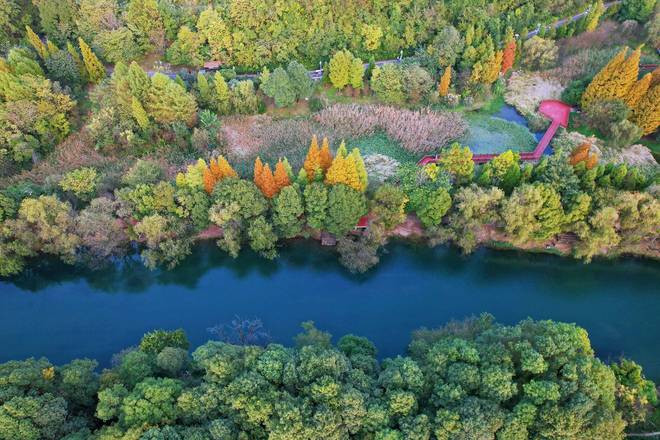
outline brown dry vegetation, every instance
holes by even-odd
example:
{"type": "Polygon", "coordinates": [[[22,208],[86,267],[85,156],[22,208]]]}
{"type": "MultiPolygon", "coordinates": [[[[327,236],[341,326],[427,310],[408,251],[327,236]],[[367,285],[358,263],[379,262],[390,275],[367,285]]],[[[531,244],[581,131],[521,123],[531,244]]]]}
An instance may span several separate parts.
{"type": "Polygon", "coordinates": [[[436,112],[429,109],[424,109],[416,111],[385,106],[351,104],[347,105],[335,104],[314,115],[314,119],[323,127],[345,138],[354,138],[371,135],[379,131],[385,132],[390,138],[399,142],[403,148],[412,153],[423,153],[436,150],[459,138],[467,130],[467,124],[460,114],[452,112],[436,112]]]}

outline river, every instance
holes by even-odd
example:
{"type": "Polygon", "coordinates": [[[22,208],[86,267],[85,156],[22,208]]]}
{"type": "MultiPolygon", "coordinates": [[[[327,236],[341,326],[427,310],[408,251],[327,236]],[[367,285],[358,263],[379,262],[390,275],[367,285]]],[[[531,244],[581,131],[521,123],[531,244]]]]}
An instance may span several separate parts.
{"type": "Polygon", "coordinates": [[[339,266],[332,251],[312,243],[296,242],[282,250],[281,258],[268,262],[246,251],[234,261],[209,244],[197,247],[192,256],[174,271],[149,271],[133,259],[97,272],[50,263],[8,281],[0,282],[0,361],[45,356],[57,365],[82,356],[98,359],[101,365],[108,366],[112,354],[137,343],[144,332],[157,328],[184,328],[194,347],[213,337],[206,329],[235,317],[260,318],[274,341],[290,345],[302,321],[314,320],[318,327],[338,337],[349,332],[368,337],[378,346],[380,358],[404,354],[412,330],[422,326],[435,327],[449,321],[488,311],[502,323],[514,323],[527,317],[574,322],[586,328],[599,357],[609,361],[625,354],[643,365],[649,377],[660,380],[660,266],[657,262],[628,259],[594,261],[588,265],[570,259],[546,255],[482,249],[470,256],[463,256],[454,248],[440,247],[435,249],[399,244],[391,245],[378,267],[364,276],[352,276],[339,266]]]}

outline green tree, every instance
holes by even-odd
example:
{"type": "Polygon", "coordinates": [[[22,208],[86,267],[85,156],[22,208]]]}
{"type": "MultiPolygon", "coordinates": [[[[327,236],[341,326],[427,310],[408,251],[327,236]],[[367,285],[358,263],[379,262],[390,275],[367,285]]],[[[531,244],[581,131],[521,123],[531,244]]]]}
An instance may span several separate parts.
{"type": "Polygon", "coordinates": [[[309,226],[315,229],[321,229],[325,224],[328,206],[328,189],[322,182],[313,182],[305,186],[304,190],[305,212],[306,221],[309,226]]]}
{"type": "Polygon", "coordinates": [[[265,95],[273,98],[277,107],[288,107],[295,103],[297,98],[296,91],[288,74],[287,71],[280,67],[277,67],[267,78],[267,80],[262,82],[261,89],[265,95]]]}
{"type": "Polygon", "coordinates": [[[362,193],[342,184],[332,185],[329,191],[328,200],[328,205],[326,219],[326,227],[328,231],[336,235],[344,235],[354,228],[361,216],[367,213],[366,199],[363,193],[362,193]]]}
{"type": "Polygon", "coordinates": [[[247,229],[247,233],[252,250],[269,259],[273,259],[277,257],[276,245],[277,241],[277,235],[273,232],[273,227],[263,216],[259,216],[249,222],[247,229]]]}
{"type": "Polygon", "coordinates": [[[194,125],[196,118],[197,106],[193,96],[188,93],[184,88],[163,74],[157,72],[151,79],[151,87],[148,93],[145,108],[150,116],[157,122],[163,124],[169,124],[175,122],[182,122],[190,126],[194,125]]]}
{"type": "Polygon", "coordinates": [[[453,143],[448,150],[442,153],[438,162],[439,165],[451,174],[456,183],[461,184],[466,184],[471,182],[474,174],[474,162],[472,159],[473,154],[468,146],[463,147],[458,143],[453,143]]]}
{"type": "Polygon", "coordinates": [[[231,106],[230,99],[230,91],[228,86],[224,78],[221,73],[217,72],[214,76],[215,100],[217,110],[219,114],[224,115],[228,114],[230,110],[231,106]]]}
{"type": "Polygon", "coordinates": [[[340,90],[350,84],[351,80],[351,71],[353,56],[348,50],[342,50],[335,53],[329,63],[329,77],[332,84],[336,89],[340,90]]]}
{"type": "Polygon", "coordinates": [[[289,76],[291,85],[294,88],[297,99],[307,99],[312,95],[314,88],[314,84],[306,68],[297,61],[293,60],[287,65],[287,72],[289,76]]]}
{"type": "Polygon", "coordinates": [[[385,103],[394,104],[399,104],[404,102],[405,98],[404,84],[402,78],[401,69],[398,65],[392,64],[387,64],[383,66],[375,68],[372,74],[370,85],[372,89],[378,98],[385,103]]]}
{"type": "Polygon", "coordinates": [[[285,238],[291,238],[299,235],[302,230],[304,209],[303,199],[298,187],[293,185],[283,187],[277,196],[273,200],[273,222],[281,236],[285,238]]]}
{"type": "Polygon", "coordinates": [[[509,199],[505,201],[502,207],[502,218],[505,224],[505,229],[515,245],[521,245],[532,240],[542,241],[547,240],[561,232],[565,219],[560,196],[552,187],[546,184],[539,183],[535,184],[525,184],[515,189],[509,199]]]}
{"type": "Polygon", "coordinates": [[[96,169],[89,167],[83,167],[72,171],[64,175],[62,179],[60,180],[59,185],[62,190],[70,192],[83,201],[89,201],[95,196],[100,178],[96,169]]]}

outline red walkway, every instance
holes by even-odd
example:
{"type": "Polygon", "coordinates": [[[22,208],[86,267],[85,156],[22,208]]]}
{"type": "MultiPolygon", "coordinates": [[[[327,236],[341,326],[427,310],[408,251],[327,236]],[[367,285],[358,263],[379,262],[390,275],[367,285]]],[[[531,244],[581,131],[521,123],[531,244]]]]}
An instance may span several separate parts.
{"type": "MultiPolygon", "coordinates": [[[[539,108],[539,113],[552,121],[544,135],[540,140],[533,152],[524,152],[520,154],[520,159],[524,161],[532,161],[539,160],[547,148],[560,125],[567,129],[569,117],[571,110],[571,106],[559,100],[545,100],[540,103],[539,108]]],[[[477,154],[473,155],[473,161],[478,164],[486,163],[498,155],[491,153],[489,154],[477,154]]],[[[435,163],[439,160],[439,155],[426,155],[417,164],[423,166],[431,163],[435,163]]]]}

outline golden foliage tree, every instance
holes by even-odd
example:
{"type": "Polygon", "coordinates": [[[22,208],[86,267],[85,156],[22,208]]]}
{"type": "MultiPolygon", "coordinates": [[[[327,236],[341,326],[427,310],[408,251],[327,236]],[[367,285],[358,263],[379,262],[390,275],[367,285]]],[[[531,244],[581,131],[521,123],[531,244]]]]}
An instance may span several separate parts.
{"type": "Polygon", "coordinates": [[[232,167],[224,156],[219,156],[217,161],[221,174],[222,178],[234,177],[232,178],[238,177],[237,173],[232,167]]]}
{"type": "Polygon", "coordinates": [[[284,162],[280,159],[277,163],[275,167],[274,178],[279,191],[280,190],[285,187],[290,185],[291,181],[289,175],[285,166],[284,162]]]}
{"type": "Polygon", "coordinates": [[[493,55],[488,61],[485,68],[483,75],[483,82],[486,84],[492,84],[498,79],[501,69],[503,57],[503,51],[496,51],[493,55]]]}
{"type": "Polygon", "coordinates": [[[652,80],[652,73],[647,73],[631,87],[627,95],[624,99],[624,101],[630,109],[634,109],[643,96],[647,93],[651,84],[652,80]]]}
{"type": "Polygon", "coordinates": [[[594,77],[586,89],[582,97],[581,102],[582,107],[586,108],[598,100],[609,99],[613,96],[613,92],[611,89],[611,85],[616,74],[620,66],[625,59],[628,49],[626,46],[614,56],[594,77]]]}
{"type": "Polygon", "coordinates": [[[253,180],[257,187],[261,188],[262,186],[262,175],[264,166],[262,161],[261,160],[258,156],[255,160],[254,165],[253,176],[253,180]]]}
{"type": "Polygon", "coordinates": [[[307,155],[304,162],[303,167],[305,170],[308,177],[309,181],[313,181],[318,173],[321,169],[320,152],[318,145],[318,140],[316,135],[314,135],[311,142],[307,155]]]}
{"type": "Polygon", "coordinates": [[[660,83],[649,90],[639,101],[636,107],[634,108],[630,120],[642,129],[644,136],[653,133],[660,125],[660,83]]]}
{"type": "Polygon", "coordinates": [[[42,41],[39,36],[35,33],[29,25],[26,25],[27,38],[29,42],[37,52],[39,56],[43,60],[49,57],[49,52],[47,47],[42,41]]]}
{"type": "Polygon", "coordinates": [[[143,130],[147,128],[149,124],[149,120],[148,115],[146,111],[138,99],[132,96],[131,106],[132,114],[137,123],[143,130]]]}
{"type": "Polygon", "coordinates": [[[582,98],[582,107],[586,108],[599,101],[619,99],[628,102],[629,99],[632,102],[639,101],[642,95],[638,89],[644,88],[644,82],[638,85],[639,65],[641,54],[641,45],[627,57],[628,47],[623,48],[600,72],[598,72],[585,91],[582,98]],[[633,96],[629,96],[632,92],[633,96]]]}
{"type": "Polygon", "coordinates": [[[438,87],[438,93],[440,97],[444,97],[448,94],[451,81],[452,73],[451,66],[447,66],[440,79],[438,87]]]}
{"type": "Polygon", "coordinates": [[[324,172],[331,166],[333,158],[330,149],[329,145],[329,141],[327,137],[323,137],[322,146],[320,152],[319,162],[321,167],[324,172]]]}
{"type": "Polygon", "coordinates": [[[359,149],[353,149],[349,155],[345,153],[346,149],[343,143],[326,174],[325,182],[329,185],[342,184],[346,185],[358,191],[365,191],[367,186],[367,173],[359,149]]]}
{"type": "Polygon", "coordinates": [[[504,75],[512,68],[515,61],[516,49],[516,41],[512,38],[507,44],[504,50],[503,55],[502,61],[501,70],[502,75],[504,75]]]}
{"type": "Polygon", "coordinates": [[[82,56],[88,75],[90,82],[94,83],[98,83],[106,76],[105,68],[95,55],[92,50],[82,38],[78,38],[78,41],[82,56]]]}

